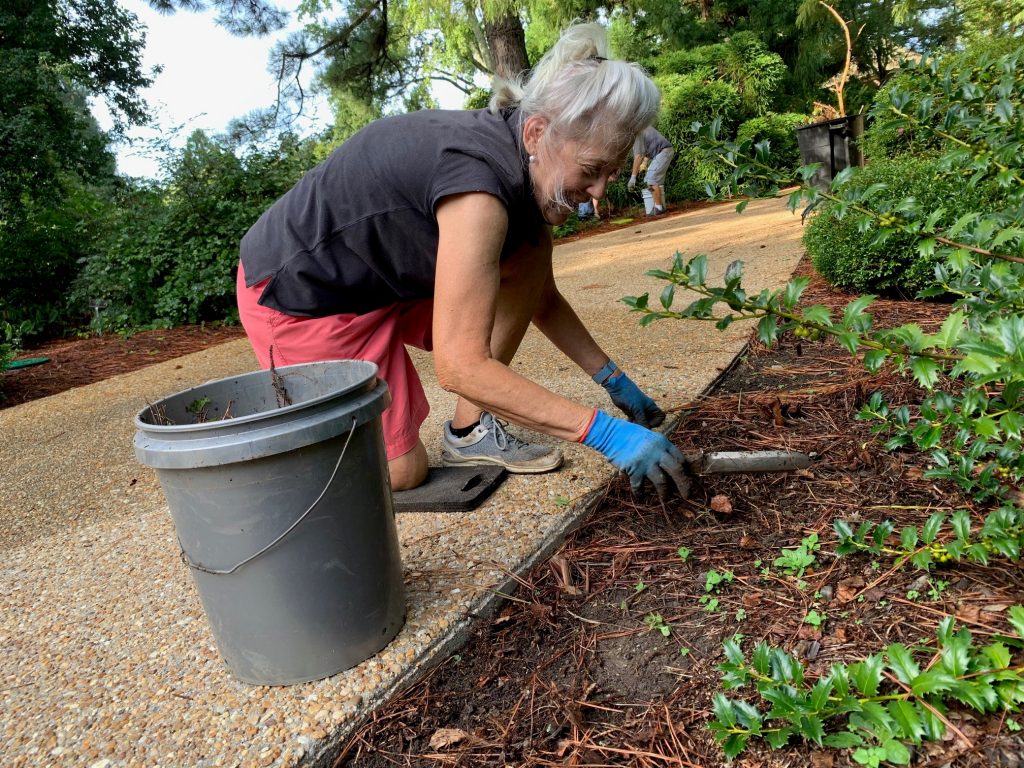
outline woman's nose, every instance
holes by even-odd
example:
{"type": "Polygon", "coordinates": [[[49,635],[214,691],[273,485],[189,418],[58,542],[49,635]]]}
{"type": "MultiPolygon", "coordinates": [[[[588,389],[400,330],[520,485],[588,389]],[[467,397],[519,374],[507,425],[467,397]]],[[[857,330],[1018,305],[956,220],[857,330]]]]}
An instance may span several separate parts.
{"type": "Polygon", "coordinates": [[[601,175],[595,182],[588,186],[586,190],[593,198],[598,199],[602,198],[606,189],[609,179],[608,175],[601,175]]]}

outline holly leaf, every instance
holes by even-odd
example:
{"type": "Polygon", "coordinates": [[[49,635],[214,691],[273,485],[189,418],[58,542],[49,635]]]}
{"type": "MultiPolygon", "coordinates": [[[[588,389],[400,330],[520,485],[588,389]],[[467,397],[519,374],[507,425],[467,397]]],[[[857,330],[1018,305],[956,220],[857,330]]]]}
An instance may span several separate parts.
{"type": "Polygon", "coordinates": [[[723,752],[726,759],[730,761],[743,752],[746,747],[749,738],[748,734],[742,733],[733,733],[722,743],[723,752]]]}
{"type": "Polygon", "coordinates": [[[921,673],[910,683],[912,692],[918,697],[933,693],[940,693],[949,691],[957,682],[955,678],[946,671],[937,667],[921,673]]]}
{"type": "Polygon", "coordinates": [[[935,539],[945,518],[944,513],[937,512],[929,517],[922,529],[921,541],[925,544],[931,544],[935,539]]]}
{"type": "Polygon", "coordinates": [[[1007,619],[1015,631],[1018,637],[1024,639],[1024,607],[1018,605],[1010,607],[1007,612],[1007,619]]]}
{"type": "Polygon", "coordinates": [[[859,691],[866,697],[872,697],[877,695],[882,676],[883,664],[882,655],[872,654],[863,661],[849,665],[850,678],[859,691]]]}
{"type": "Polygon", "coordinates": [[[924,726],[916,705],[910,702],[902,700],[895,700],[889,702],[887,707],[902,737],[909,739],[915,744],[919,744],[924,733],[924,726]]]}
{"type": "Polygon", "coordinates": [[[889,353],[885,350],[876,350],[872,349],[864,353],[863,359],[863,363],[866,369],[873,373],[878,371],[886,361],[889,353]]]}
{"type": "Polygon", "coordinates": [[[713,709],[716,717],[721,724],[729,728],[735,727],[736,723],[735,711],[734,713],[731,702],[723,693],[716,693],[713,699],[713,709]]]}
{"type": "Polygon", "coordinates": [[[910,363],[911,372],[918,384],[928,389],[933,389],[937,380],[940,369],[937,363],[929,358],[917,357],[912,357],[910,363]]]}
{"type": "Polygon", "coordinates": [[[895,674],[900,681],[909,684],[920,674],[920,668],[913,658],[909,650],[902,643],[893,643],[886,650],[886,654],[889,660],[889,667],[895,674]]]}

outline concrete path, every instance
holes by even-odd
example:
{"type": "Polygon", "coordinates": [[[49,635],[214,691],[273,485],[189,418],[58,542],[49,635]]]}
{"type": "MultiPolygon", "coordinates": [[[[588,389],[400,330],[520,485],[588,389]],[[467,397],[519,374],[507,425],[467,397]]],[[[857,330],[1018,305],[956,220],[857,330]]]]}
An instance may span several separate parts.
{"type": "MultiPolygon", "coordinates": [[[[346,734],[374,708],[461,642],[471,617],[491,609],[514,575],[551,553],[614,473],[610,465],[587,448],[562,444],[567,464],[555,474],[511,477],[479,510],[465,514],[407,513],[397,516],[408,599],[407,625],[385,650],[353,669],[313,683],[276,687],[248,685],[233,679],[218,654],[187,568],[181,562],[165,500],[153,472],[134,461],[132,417],[148,402],[204,382],[255,369],[253,355],[244,339],[0,412],[0,712],[0,752],[5,766],[169,766],[328,766],[346,734]]],[[[749,328],[735,325],[723,334],[700,322],[661,322],[643,329],[619,298],[649,291],[656,297],[664,285],[643,275],[649,269],[668,267],[674,252],[709,254],[711,279],[719,281],[729,261],[744,260],[749,291],[784,284],[802,254],[800,222],[780,201],[753,202],[741,216],[729,204],[661,219],[555,247],[555,271],[560,287],[609,354],[666,409],[694,398],[741,349],[749,328]]],[[[584,404],[613,409],[603,392],[531,328],[514,366],[527,376],[584,404]]],[[[416,356],[433,410],[423,433],[433,464],[438,463],[441,426],[454,400],[437,387],[428,355],[416,356]]]]}

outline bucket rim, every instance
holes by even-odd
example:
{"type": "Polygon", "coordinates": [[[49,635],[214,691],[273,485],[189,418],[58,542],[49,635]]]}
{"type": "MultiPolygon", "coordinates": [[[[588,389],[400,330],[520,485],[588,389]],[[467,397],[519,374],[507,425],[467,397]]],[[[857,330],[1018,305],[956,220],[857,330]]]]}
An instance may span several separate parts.
{"type": "Polygon", "coordinates": [[[351,359],[333,359],[275,367],[277,374],[297,373],[298,369],[305,369],[343,363],[348,364],[354,363],[365,368],[364,374],[347,386],[313,398],[289,405],[243,416],[233,417],[229,420],[183,424],[155,424],[143,419],[144,415],[152,412],[152,408],[167,400],[204,387],[231,380],[240,379],[267,374],[268,368],[212,380],[172,393],[147,404],[136,413],[134,423],[138,430],[158,434],[183,433],[208,431],[220,425],[243,425],[264,420],[273,417],[286,416],[310,408],[314,408],[322,404],[373,385],[379,370],[378,366],[371,361],[351,359]]]}

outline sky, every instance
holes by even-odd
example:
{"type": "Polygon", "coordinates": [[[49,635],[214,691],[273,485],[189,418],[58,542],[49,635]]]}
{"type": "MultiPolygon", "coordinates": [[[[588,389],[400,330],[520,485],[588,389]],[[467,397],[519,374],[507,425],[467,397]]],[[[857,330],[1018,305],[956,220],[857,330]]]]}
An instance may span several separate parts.
{"type": "MultiPolygon", "coordinates": [[[[173,143],[179,147],[193,130],[202,129],[210,133],[222,133],[232,119],[255,109],[272,105],[276,97],[276,78],[267,71],[268,57],[274,42],[287,34],[286,30],[265,38],[242,38],[233,36],[215,24],[214,14],[179,11],[171,15],[162,15],[152,10],[144,0],[119,0],[122,6],[136,15],[147,30],[143,65],[146,70],[161,64],[163,69],[151,87],[141,92],[150,104],[161,130],[135,129],[129,133],[136,146],[119,148],[117,152],[118,171],[129,176],[156,177],[160,171],[157,160],[145,151],[145,139],[163,135],[171,126],[186,125],[173,143]]],[[[329,110],[321,104],[312,106],[312,122],[329,120],[329,110]]],[[[109,127],[109,121],[101,105],[94,110],[102,126],[109,127]]],[[[277,6],[288,9],[297,6],[297,0],[279,0],[277,6]]]]}
{"type": "MultiPolygon", "coordinates": [[[[215,14],[180,11],[170,15],[162,15],[152,10],[144,0],[119,0],[122,6],[136,15],[147,30],[143,65],[146,71],[159,64],[164,68],[151,87],[141,92],[149,103],[160,127],[156,129],[133,129],[129,134],[133,141],[132,146],[122,146],[116,150],[118,170],[123,175],[156,178],[160,170],[158,160],[146,147],[146,139],[167,137],[168,128],[185,126],[171,141],[179,148],[194,130],[201,129],[211,134],[222,133],[232,120],[258,108],[271,106],[276,100],[277,78],[267,71],[269,53],[274,43],[288,34],[287,29],[264,38],[236,37],[215,24],[215,14]]],[[[331,115],[323,100],[308,99],[303,111],[308,122],[299,125],[299,131],[321,129],[329,123],[331,115]]],[[[453,88],[434,90],[442,108],[459,108],[464,97],[453,88]]],[[[109,117],[101,104],[95,104],[94,113],[103,128],[110,128],[109,117]]],[[[277,0],[276,5],[286,10],[297,8],[299,0],[277,0]]],[[[307,64],[307,78],[313,68],[307,64]]]]}

